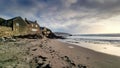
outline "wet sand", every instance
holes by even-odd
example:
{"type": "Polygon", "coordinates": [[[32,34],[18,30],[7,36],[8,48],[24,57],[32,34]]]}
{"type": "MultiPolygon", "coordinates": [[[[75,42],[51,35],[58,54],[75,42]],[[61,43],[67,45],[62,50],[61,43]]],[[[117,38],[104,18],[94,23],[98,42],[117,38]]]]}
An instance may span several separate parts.
{"type": "Polygon", "coordinates": [[[71,44],[65,43],[58,41],[54,40],[50,40],[47,44],[52,47],[54,47],[54,49],[61,53],[61,54],[69,56],[69,58],[70,58],[77,64],[82,64],[88,67],[89,68],[120,68],[120,57],[110,55],[97,52],[94,51],[89,49],[78,46],[71,44]]]}

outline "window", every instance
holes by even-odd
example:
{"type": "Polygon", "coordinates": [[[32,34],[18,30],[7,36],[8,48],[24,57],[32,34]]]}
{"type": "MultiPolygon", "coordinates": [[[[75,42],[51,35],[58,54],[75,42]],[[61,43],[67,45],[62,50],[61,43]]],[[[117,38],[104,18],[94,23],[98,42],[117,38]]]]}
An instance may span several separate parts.
{"type": "Polygon", "coordinates": [[[39,31],[36,29],[31,29],[31,31],[39,31]]]}
{"type": "Polygon", "coordinates": [[[33,28],[33,23],[32,26],[33,28]]]}
{"type": "Polygon", "coordinates": [[[34,26],[37,27],[38,27],[38,25],[34,26]]]}
{"type": "Polygon", "coordinates": [[[19,23],[16,23],[16,26],[19,26],[19,23]]]}

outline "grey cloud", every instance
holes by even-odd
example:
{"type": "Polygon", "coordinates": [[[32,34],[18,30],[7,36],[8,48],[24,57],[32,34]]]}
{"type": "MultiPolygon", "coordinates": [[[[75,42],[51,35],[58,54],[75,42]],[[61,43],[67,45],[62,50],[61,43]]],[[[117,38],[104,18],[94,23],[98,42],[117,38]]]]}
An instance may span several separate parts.
{"type": "Polygon", "coordinates": [[[80,31],[83,32],[87,31],[87,29],[92,27],[93,25],[94,27],[94,22],[96,25],[97,21],[107,19],[116,15],[119,15],[120,13],[120,0],[20,0],[20,3],[19,0],[0,0],[0,9],[2,9],[0,13],[1,14],[0,16],[2,16],[8,18],[12,17],[19,16],[25,17],[34,20],[38,20],[39,24],[43,26],[47,26],[54,30],[54,31],[61,30],[67,31],[71,31],[70,28],[73,28],[74,30],[72,32],[80,31]],[[83,28],[85,29],[82,29],[83,28]]]}

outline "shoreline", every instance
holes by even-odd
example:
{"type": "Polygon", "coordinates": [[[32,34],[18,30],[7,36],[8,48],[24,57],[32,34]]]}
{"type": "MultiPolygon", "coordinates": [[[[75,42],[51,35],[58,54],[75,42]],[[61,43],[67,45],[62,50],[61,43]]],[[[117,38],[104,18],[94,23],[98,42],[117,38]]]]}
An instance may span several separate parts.
{"type": "Polygon", "coordinates": [[[71,44],[85,48],[98,52],[106,54],[120,57],[120,47],[118,46],[116,45],[118,44],[106,44],[102,43],[104,44],[96,43],[88,42],[78,41],[80,42],[76,41],[78,42],[74,41],[69,41],[63,40],[59,40],[57,41],[62,41],[60,42],[71,44]]]}
{"type": "Polygon", "coordinates": [[[78,46],[71,44],[65,43],[57,40],[53,40],[51,41],[53,45],[51,46],[55,45],[55,48],[56,49],[60,50],[58,51],[65,54],[66,54],[77,62],[80,63],[87,65],[89,68],[94,68],[92,67],[97,68],[115,68],[113,67],[119,68],[120,67],[119,62],[120,64],[120,57],[107,54],[94,51],[83,47],[78,46]],[[79,57],[77,58],[74,57],[79,57]],[[58,44],[56,45],[54,44],[58,44]]]}

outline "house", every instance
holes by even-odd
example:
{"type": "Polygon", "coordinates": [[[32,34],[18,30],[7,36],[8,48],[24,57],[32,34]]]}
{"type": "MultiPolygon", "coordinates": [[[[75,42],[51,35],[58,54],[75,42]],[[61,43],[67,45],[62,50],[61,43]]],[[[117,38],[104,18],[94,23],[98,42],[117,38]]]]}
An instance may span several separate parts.
{"type": "Polygon", "coordinates": [[[12,29],[13,35],[13,36],[26,35],[40,35],[41,33],[39,23],[38,25],[37,21],[32,22],[34,21],[30,21],[25,18],[25,20],[20,17],[16,17],[8,20],[6,20],[0,25],[3,26],[10,27],[12,29]]]}
{"type": "Polygon", "coordinates": [[[27,23],[27,29],[29,34],[41,34],[40,27],[38,23],[36,22],[38,21],[32,22],[34,21],[30,21],[25,18],[25,22],[27,23]]]}
{"type": "Polygon", "coordinates": [[[4,21],[5,23],[5,19],[1,18],[0,19],[0,24],[1,26],[4,21]]]}

